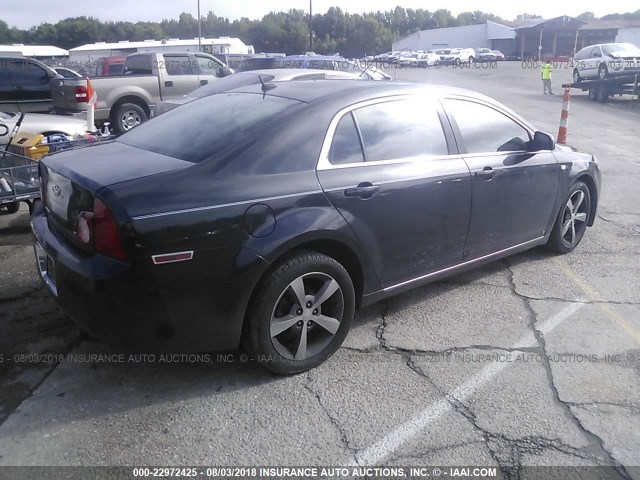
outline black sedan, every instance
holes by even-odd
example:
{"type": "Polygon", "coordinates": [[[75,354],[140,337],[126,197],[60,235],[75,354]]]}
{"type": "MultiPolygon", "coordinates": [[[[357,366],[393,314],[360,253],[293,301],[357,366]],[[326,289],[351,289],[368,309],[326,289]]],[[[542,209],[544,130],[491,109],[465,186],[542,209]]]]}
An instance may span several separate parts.
{"type": "Polygon", "coordinates": [[[51,155],[40,164],[43,200],[32,219],[39,270],[46,285],[75,321],[99,339],[126,347],[185,352],[234,349],[241,344],[273,371],[290,374],[316,367],[336,351],[347,335],[355,310],[409,289],[539,245],[561,253],[572,252],[595,219],[602,180],[594,157],[560,146],[500,103],[469,91],[443,87],[364,81],[321,80],[254,85],[199,99],[163,115],[106,144],[51,155]]]}

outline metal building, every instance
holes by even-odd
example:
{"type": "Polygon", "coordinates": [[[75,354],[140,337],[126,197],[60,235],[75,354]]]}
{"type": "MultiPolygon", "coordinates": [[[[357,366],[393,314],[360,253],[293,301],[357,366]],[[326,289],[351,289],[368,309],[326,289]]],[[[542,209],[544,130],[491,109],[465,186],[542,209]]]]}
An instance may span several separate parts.
{"type": "Polygon", "coordinates": [[[193,39],[179,39],[175,38],[162,40],[148,40],[137,42],[122,41],[115,43],[98,42],[77,47],[69,50],[70,62],[79,62],[95,61],[102,57],[117,56],[123,56],[139,52],[197,52],[201,43],[201,51],[212,54],[254,54],[254,46],[247,45],[238,38],[222,37],[215,39],[201,38],[200,43],[197,37],[193,39]]]}
{"type": "Polygon", "coordinates": [[[13,44],[11,45],[0,45],[0,56],[21,57],[27,57],[39,60],[54,59],[66,59],[69,55],[69,51],[53,46],[34,46],[19,44],[13,44]]]}
{"type": "Polygon", "coordinates": [[[393,51],[412,51],[445,48],[482,48],[501,49],[505,42],[512,42],[515,37],[515,31],[511,27],[489,21],[483,24],[427,30],[417,32],[394,43],[393,51]]]}

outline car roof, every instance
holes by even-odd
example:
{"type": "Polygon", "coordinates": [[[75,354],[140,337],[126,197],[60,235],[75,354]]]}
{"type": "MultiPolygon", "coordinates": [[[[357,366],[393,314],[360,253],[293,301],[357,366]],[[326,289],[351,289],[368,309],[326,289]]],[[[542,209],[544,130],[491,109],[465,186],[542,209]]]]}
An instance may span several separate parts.
{"type": "MultiPolygon", "coordinates": [[[[469,90],[446,86],[399,82],[384,82],[372,80],[363,80],[356,82],[349,80],[336,79],[332,80],[314,80],[306,82],[274,82],[270,83],[271,88],[265,95],[284,97],[307,103],[333,98],[338,99],[349,99],[355,102],[372,98],[416,93],[431,94],[438,97],[448,93],[487,100],[495,104],[495,101],[478,93],[469,90]]],[[[232,90],[237,93],[262,93],[262,87],[258,85],[251,85],[232,90]]]]}
{"type": "Polygon", "coordinates": [[[252,75],[269,75],[275,77],[274,81],[288,80],[302,76],[323,75],[340,76],[346,79],[359,77],[357,75],[346,72],[330,70],[295,68],[284,68],[280,69],[266,69],[250,70],[236,73],[235,75],[249,76],[252,75]]]}

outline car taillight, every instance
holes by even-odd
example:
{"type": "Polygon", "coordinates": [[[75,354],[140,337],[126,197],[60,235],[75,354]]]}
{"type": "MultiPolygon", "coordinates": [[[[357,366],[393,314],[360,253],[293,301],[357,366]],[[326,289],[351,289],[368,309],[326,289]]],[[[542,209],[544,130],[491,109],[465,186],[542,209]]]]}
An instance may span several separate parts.
{"type": "Polygon", "coordinates": [[[99,198],[94,199],[94,212],[81,212],[78,218],[78,223],[76,235],[79,241],[86,245],[92,245],[97,253],[114,258],[124,260],[126,259],[126,255],[117,224],[111,212],[107,207],[99,198]]]}
{"type": "Polygon", "coordinates": [[[75,96],[78,103],[87,102],[88,102],[88,91],[86,86],[76,86],[75,89],[75,96]]]}

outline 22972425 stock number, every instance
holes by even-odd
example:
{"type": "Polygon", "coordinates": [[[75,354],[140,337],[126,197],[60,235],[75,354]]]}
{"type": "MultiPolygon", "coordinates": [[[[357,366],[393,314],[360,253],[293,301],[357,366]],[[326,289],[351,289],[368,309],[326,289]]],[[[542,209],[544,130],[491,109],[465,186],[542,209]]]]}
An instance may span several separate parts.
{"type": "Polygon", "coordinates": [[[179,478],[184,477],[196,477],[200,474],[197,468],[173,468],[169,467],[157,468],[142,467],[140,468],[133,468],[132,473],[133,477],[161,477],[159,478],[175,477],[179,478]]]}

